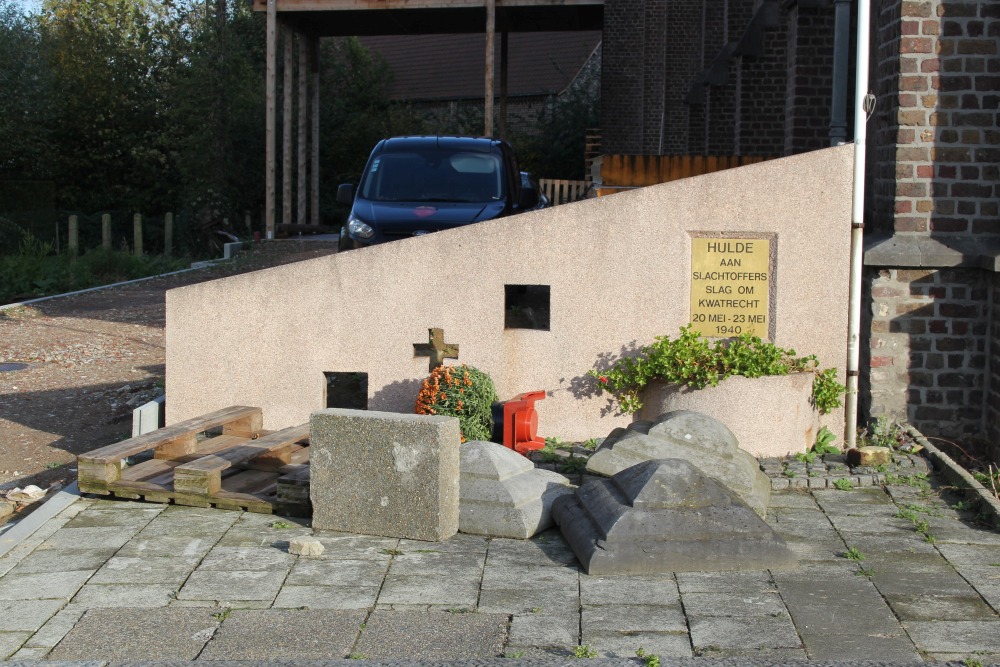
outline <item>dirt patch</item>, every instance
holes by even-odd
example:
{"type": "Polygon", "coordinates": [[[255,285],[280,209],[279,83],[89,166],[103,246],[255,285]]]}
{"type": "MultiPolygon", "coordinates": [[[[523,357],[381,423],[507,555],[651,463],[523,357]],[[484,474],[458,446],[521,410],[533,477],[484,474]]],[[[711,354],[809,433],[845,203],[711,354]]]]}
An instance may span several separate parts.
{"type": "Polygon", "coordinates": [[[336,253],[336,242],[288,240],[265,243],[240,254],[234,260],[205,268],[0,311],[0,491],[31,483],[44,488],[75,479],[75,456],[131,436],[131,410],[162,393],[165,369],[165,294],[168,289],[336,253]]]}

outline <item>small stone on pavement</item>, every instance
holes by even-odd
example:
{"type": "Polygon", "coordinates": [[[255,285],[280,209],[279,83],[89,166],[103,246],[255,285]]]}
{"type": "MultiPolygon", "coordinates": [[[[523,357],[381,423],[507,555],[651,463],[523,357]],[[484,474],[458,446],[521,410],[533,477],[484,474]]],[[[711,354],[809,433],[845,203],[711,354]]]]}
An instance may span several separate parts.
{"type": "Polygon", "coordinates": [[[302,556],[320,556],[323,552],[325,548],[319,540],[311,536],[301,536],[292,539],[289,543],[289,553],[302,556]]]}

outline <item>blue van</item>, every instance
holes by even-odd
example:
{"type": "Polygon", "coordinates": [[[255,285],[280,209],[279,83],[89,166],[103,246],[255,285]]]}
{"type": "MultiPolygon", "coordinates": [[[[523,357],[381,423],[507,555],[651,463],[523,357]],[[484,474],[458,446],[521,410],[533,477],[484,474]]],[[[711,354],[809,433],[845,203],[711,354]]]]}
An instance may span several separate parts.
{"type": "Polygon", "coordinates": [[[535,208],[540,200],[537,188],[522,187],[522,176],[510,145],[499,139],[463,137],[414,136],[384,139],[375,146],[356,190],[352,184],[340,184],[337,194],[337,202],[352,207],[340,235],[339,250],[353,249],[492,219],[535,208]]]}

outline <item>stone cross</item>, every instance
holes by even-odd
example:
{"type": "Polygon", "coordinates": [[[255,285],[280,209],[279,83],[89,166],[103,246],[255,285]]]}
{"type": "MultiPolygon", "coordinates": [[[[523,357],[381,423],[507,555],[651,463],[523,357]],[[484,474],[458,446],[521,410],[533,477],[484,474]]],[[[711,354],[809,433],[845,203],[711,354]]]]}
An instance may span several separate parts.
{"type": "Polygon", "coordinates": [[[442,366],[445,359],[458,359],[459,353],[459,346],[455,344],[444,343],[444,331],[440,328],[429,328],[429,343],[414,343],[414,357],[425,356],[429,356],[429,372],[433,372],[437,367],[442,366]]]}

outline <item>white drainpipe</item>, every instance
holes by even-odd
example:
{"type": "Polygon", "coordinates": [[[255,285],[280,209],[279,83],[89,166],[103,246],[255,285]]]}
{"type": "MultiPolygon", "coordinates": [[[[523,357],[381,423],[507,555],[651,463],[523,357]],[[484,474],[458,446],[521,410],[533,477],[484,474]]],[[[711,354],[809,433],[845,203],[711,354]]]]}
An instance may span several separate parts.
{"type": "Polygon", "coordinates": [[[868,113],[871,107],[868,101],[870,24],[870,0],[858,0],[855,112],[854,116],[855,142],[852,212],[847,375],[847,392],[845,398],[845,441],[848,448],[855,448],[858,416],[858,404],[863,246],[866,146],[868,113]]]}

